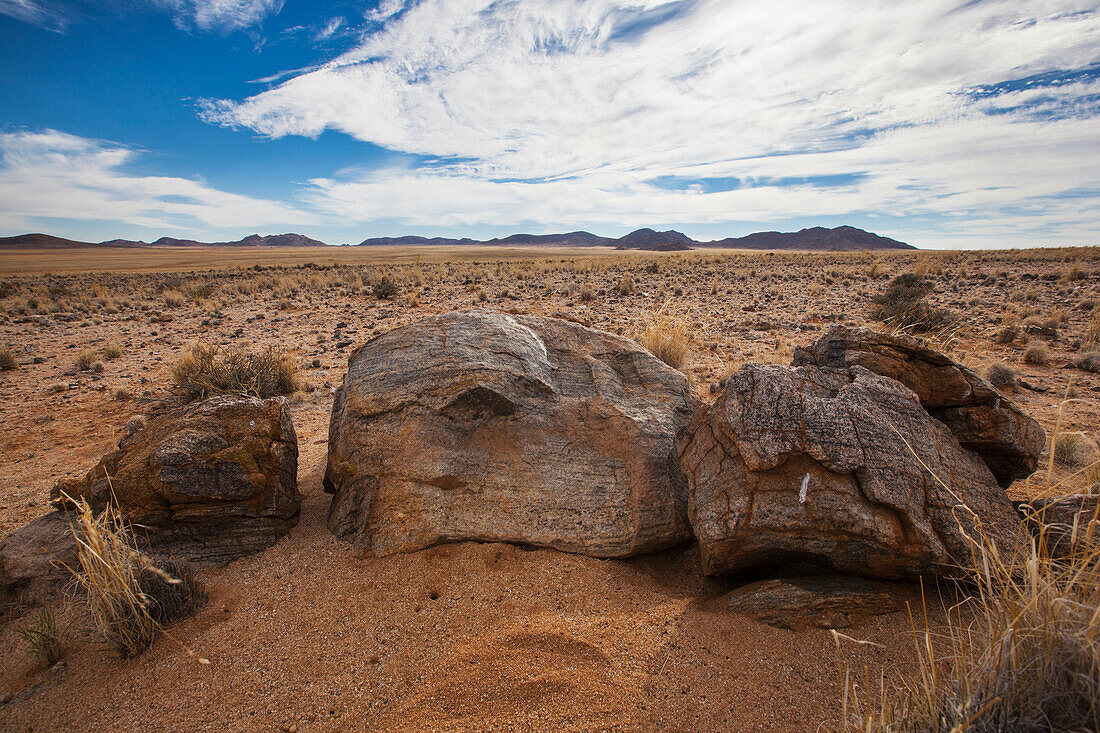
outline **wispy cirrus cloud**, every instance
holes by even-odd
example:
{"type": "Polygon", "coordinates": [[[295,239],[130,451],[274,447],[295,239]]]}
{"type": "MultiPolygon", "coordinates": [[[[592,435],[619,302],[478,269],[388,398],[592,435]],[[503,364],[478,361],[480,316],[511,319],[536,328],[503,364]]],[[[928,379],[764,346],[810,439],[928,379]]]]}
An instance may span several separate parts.
{"type": "Polygon", "coordinates": [[[127,12],[137,9],[151,8],[168,12],[179,29],[204,32],[225,33],[257,27],[265,18],[279,14],[286,0],[136,0],[132,3],[124,2],[106,3],[106,7],[78,0],[0,0],[0,14],[49,30],[62,32],[77,18],[83,17],[86,11],[101,12],[105,10],[127,12]]]}
{"type": "Polygon", "coordinates": [[[280,203],[221,191],[200,181],[174,177],[135,175],[126,170],[141,153],[136,149],[50,130],[0,134],[0,230],[21,231],[36,228],[45,220],[64,219],[125,223],[129,227],[145,227],[158,232],[177,231],[237,230],[249,227],[283,225],[307,225],[316,221],[316,216],[280,203]]]}
{"type": "Polygon", "coordinates": [[[1092,163],[1100,152],[1100,80],[1087,70],[1100,64],[1100,16],[1093,2],[1039,0],[1035,2],[922,0],[907,3],[788,0],[550,0],[535,3],[501,0],[438,0],[409,5],[395,1],[378,10],[381,27],[347,54],[247,99],[209,102],[203,113],[206,120],[278,137],[334,130],[395,150],[438,158],[440,163],[415,171],[372,171],[317,180],[312,204],[358,217],[372,217],[383,204],[416,225],[446,219],[466,223],[546,220],[552,226],[575,221],[771,221],[799,216],[876,213],[939,218],[943,224],[1003,234],[1005,221],[1024,238],[1041,228],[1059,241],[1100,232],[1096,198],[1072,193],[1100,189],[1100,175],[1092,163]],[[725,192],[654,185],[655,179],[735,178],[744,184],[725,192]],[[843,185],[774,184],[839,175],[843,185]]]}
{"type": "Polygon", "coordinates": [[[11,17],[26,23],[56,32],[63,32],[69,22],[69,18],[62,8],[32,0],[0,0],[0,15],[11,17]]]}
{"type": "Polygon", "coordinates": [[[171,12],[178,27],[185,29],[194,29],[206,32],[218,32],[227,33],[256,26],[268,16],[277,15],[283,7],[285,0],[150,0],[171,12]]]}

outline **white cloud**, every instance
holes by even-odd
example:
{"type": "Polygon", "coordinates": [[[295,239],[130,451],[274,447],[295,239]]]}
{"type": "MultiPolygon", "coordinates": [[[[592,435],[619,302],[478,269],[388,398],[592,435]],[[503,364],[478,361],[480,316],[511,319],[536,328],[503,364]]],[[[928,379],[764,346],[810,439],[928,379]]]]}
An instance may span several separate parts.
{"type": "Polygon", "coordinates": [[[893,2],[786,0],[427,0],[415,5],[387,1],[378,11],[383,27],[346,55],[246,100],[210,103],[205,118],[276,137],[336,130],[390,149],[462,161],[411,172],[389,171],[317,181],[312,201],[320,207],[367,219],[391,211],[415,224],[603,221],[626,223],[753,221],[856,212],[928,216],[1062,228],[1056,236],[1095,236],[1100,220],[1095,199],[1066,199],[1066,191],[1099,187],[1100,128],[1094,98],[1100,91],[1096,74],[1065,84],[975,96],[976,88],[1058,69],[1081,69],[1097,62],[1100,16],[1094,2],[1063,0],[961,2],[957,0],[893,2]],[[727,192],[669,191],[646,182],[660,176],[741,178],[751,185],[727,192]],[[752,181],[860,173],[851,186],[751,186],[752,181]]]}
{"type": "Polygon", "coordinates": [[[158,232],[203,232],[211,229],[230,230],[280,225],[304,225],[313,223],[317,217],[272,201],[224,192],[197,181],[173,177],[130,175],[124,170],[139,154],[136,150],[51,130],[0,134],[0,228],[15,232],[37,228],[41,219],[68,219],[125,223],[129,227],[146,227],[158,232]]]}
{"type": "Polygon", "coordinates": [[[35,0],[0,0],[0,14],[14,18],[23,22],[57,32],[63,31],[67,24],[67,20],[63,13],[55,8],[45,6],[35,0]]]}
{"type": "Polygon", "coordinates": [[[281,10],[285,0],[151,0],[173,13],[177,25],[182,28],[194,28],[201,31],[209,31],[226,33],[255,26],[270,15],[277,15],[281,10]]]}

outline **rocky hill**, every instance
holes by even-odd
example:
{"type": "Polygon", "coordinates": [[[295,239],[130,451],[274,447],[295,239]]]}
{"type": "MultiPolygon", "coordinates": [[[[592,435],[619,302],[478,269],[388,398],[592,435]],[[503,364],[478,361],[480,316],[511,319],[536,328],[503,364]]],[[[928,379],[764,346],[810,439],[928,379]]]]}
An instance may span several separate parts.
{"type": "Polygon", "coordinates": [[[96,246],[92,243],[72,240],[40,233],[29,233],[26,234],[0,238],[0,249],[55,249],[78,248],[96,246]]]}
{"type": "Polygon", "coordinates": [[[773,231],[753,233],[743,237],[728,238],[699,245],[706,247],[770,250],[798,250],[843,251],[898,249],[916,249],[912,245],[849,226],[840,226],[835,228],[813,227],[787,233],[773,231]]]}
{"type": "Polygon", "coordinates": [[[614,241],[617,249],[635,249],[653,251],[667,251],[690,250],[698,242],[677,231],[673,230],[658,232],[649,228],[641,228],[614,241]]]}

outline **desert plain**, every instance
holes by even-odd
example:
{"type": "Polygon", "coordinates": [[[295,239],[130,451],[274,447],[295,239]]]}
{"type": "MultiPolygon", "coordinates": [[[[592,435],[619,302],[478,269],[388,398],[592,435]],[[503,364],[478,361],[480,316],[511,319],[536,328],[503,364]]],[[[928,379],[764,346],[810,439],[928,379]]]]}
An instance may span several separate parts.
{"type": "Polygon", "coordinates": [[[126,422],[171,395],[171,367],[192,341],[250,351],[273,345],[293,351],[309,387],[286,398],[299,440],[300,520],[291,533],[265,552],[201,572],[211,600],[197,615],[173,625],[142,655],[122,660],[93,636],[87,611],[76,589],[51,604],[63,634],[64,658],[49,669],[27,653],[16,630],[30,618],[28,609],[0,619],[0,730],[281,731],[816,731],[842,728],[842,667],[865,675],[869,685],[914,671],[914,629],[935,628],[960,591],[947,581],[873,583],[896,598],[903,610],[857,621],[840,644],[827,629],[780,629],[716,608],[714,598],[750,577],[703,577],[695,544],[621,561],[499,543],[455,543],[383,558],[360,556],[324,526],[330,497],[322,491],[333,391],[342,383],[350,354],[372,337],[429,315],[476,308],[559,317],[631,337],[659,318],[683,324],[687,349],[681,368],[701,401],[712,401],[721,381],[745,362],[790,363],[794,348],[810,344],[833,323],[887,327],[873,318],[873,300],[897,274],[915,273],[934,286],[927,301],[950,315],[951,326],[923,336],[952,358],[985,376],[993,365],[1005,365],[1016,378],[1001,391],[1042,425],[1050,441],[1036,472],[1008,489],[1012,499],[1088,492],[1098,485],[1100,376],[1086,357],[1100,336],[1100,248],[977,251],[841,253],[705,251],[639,254],[601,249],[379,248],[0,252],[0,346],[11,350],[18,368],[0,373],[0,538],[47,512],[50,489],[58,479],[82,475],[121,438],[126,422]]]}

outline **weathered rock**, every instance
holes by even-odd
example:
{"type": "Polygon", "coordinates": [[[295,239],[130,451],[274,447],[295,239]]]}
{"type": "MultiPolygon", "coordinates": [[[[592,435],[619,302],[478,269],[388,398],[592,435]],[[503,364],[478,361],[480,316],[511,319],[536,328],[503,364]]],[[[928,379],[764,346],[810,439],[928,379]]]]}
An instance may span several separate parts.
{"type": "Polygon", "coordinates": [[[1035,471],[1039,457],[1045,446],[1045,435],[1037,421],[1023,413],[1014,403],[1000,395],[988,381],[961,364],[905,335],[884,333],[868,329],[836,325],[807,349],[796,349],[793,366],[811,365],[840,368],[858,365],[878,374],[897,380],[914,391],[927,411],[949,427],[962,446],[979,454],[1002,486],[1007,487],[1015,480],[1026,477],[1035,471]]]}
{"type": "Polygon", "coordinates": [[[42,601],[48,598],[74,577],[68,568],[77,569],[77,543],[71,532],[68,515],[55,511],[18,529],[0,543],[0,614],[11,608],[42,601]]]}
{"type": "Polygon", "coordinates": [[[964,503],[981,521],[994,542],[1014,544],[1019,521],[1005,493],[977,455],[960,447],[952,432],[925,412],[915,394],[901,383],[856,366],[846,370],[749,364],[728,379],[715,405],[699,409],[680,440],[679,457],[691,487],[690,515],[707,575],[796,559],[816,559],[844,572],[888,578],[940,572],[970,559],[974,522],[964,503]]]}
{"type": "Polygon", "coordinates": [[[878,591],[868,582],[858,577],[841,575],[818,575],[808,577],[763,580],[742,586],[723,596],[720,602],[721,607],[730,612],[747,615],[772,626],[790,629],[808,626],[823,628],[847,628],[858,616],[877,615],[897,611],[898,605],[889,594],[878,591]]]}
{"type": "Polygon", "coordinates": [[[57,482],[50,499],[58,509],[71,505],[63,496],[86,499],[96,512],[110,501],[122,511],[139,541],[158,553],[179,556],[199,563],[221,563],[266,549],[296,524],[301,500],[297,487],[297,439],[286,407],[279,401],[224,394],[168,411],[147,420],[147,424],[121,439],[118,448],[107,455],[82,479],[57,482]]]}
{"type": "Polygon", "coordinates": [[[1041,535],[1045,538],[1047,550],[1052,557],[1064,557],[1080,552],[1090,551],[1100,547],[1100,496],[1073,495],[1020,502],[1018,509],[1030,531],[1037,537],[1041,535]]]}
{"type": "Polygon", "coordinates": [[[346,381],[336,395],[331,422],[325,489],[334,494],[328,521],[331,532],[376,555],[409,552],[448,541],[477,540],[529,544],[602,557],[623,557],[662,549],[689,539],[686,483],[676,461],[675,436],[698,404],[685,378],[630,340],[558,319],[478,311],[434,316],[372,339],[352,356],[346,381]]]}

